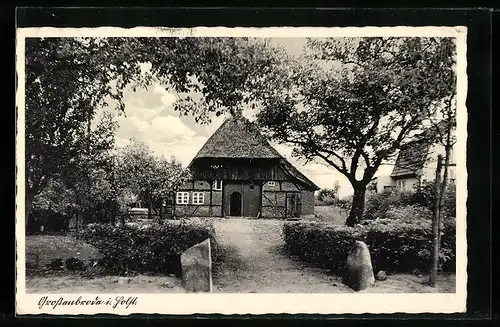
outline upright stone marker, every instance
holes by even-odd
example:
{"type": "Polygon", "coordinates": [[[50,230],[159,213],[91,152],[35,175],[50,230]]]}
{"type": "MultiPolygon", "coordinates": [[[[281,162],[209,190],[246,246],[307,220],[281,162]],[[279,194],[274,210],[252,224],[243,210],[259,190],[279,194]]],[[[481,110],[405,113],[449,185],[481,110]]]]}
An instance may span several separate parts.
{"type": "Polygon", "coordinates": [[[209,238],[204,241],[193,246],[182,253],[181,257],[182,275],[183,285],[187,292],[212,292],[212,270],[211,253],[210,240],[209,238]]]}
{"type": "Polygon", "coordinates": [[[357,291],[363,290],[373,285],[375,282],[370,253],[366,244],[361,241],[356,241],[347,258],[346,269],[343,282],[348,286],[357,291]]]}

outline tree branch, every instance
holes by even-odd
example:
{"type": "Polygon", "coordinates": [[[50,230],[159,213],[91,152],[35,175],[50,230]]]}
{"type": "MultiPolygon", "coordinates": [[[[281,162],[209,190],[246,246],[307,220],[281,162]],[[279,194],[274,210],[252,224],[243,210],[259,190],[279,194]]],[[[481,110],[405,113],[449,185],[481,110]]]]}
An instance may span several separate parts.
{"type": "Polygon", "coordinates": [[[316,155],[321,158],[326,162],[331,165],[338,171],[344,175],[348,178],[351,179],[351,174],[345,169],[343,169],[336,164],[336,163],[331,160],[326,156],[319,152],[316,152],[316,155]]]}
{"type": "Polygon", "coordinates": [[[313,154],[323,159],[332,166],[340,172],[347,176],[349,175],[349,173],[346,166],[345,161],[341,156],[334,152],[329,150],[320,149],[316,144],[287,138],[284,139],[285,142],[304,147],[313,147],[313,154]],[[333,155],[341,161],[341,167],[336,163],[320,152],[321,151],[328,153],[326,154],[333,155]]]}

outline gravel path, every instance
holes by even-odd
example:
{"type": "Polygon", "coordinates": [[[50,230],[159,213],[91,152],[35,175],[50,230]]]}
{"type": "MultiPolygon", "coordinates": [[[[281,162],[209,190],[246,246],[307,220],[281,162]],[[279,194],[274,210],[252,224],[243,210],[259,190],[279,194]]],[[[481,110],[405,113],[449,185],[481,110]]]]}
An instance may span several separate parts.
{"type": "Polygon", "coordinates": [[[306,267],[295,261],[283,253],[282,222],[273,220],[223,219],[219,219],[214,222],[218,238],[225,255],[224,262],[214,270],[214,292],[277,293],[297,292],[302,293],[320,293],[353,292],[349,288],[342,284],[338,277],[327,274],[324,270],[306,267]]]}

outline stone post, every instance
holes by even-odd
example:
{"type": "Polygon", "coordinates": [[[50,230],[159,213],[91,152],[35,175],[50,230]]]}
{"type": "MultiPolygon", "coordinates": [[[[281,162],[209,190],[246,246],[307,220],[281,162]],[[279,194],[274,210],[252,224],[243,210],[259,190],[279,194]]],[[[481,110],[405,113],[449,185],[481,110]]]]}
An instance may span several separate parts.
{"type": "Polygon", "coordinates": [[[193,246],[185,251],[181,255],[182,279],[183,285],[187,292],[212,292],[212,267],[211,254],[210,237],[204,241],[193,246]]]}

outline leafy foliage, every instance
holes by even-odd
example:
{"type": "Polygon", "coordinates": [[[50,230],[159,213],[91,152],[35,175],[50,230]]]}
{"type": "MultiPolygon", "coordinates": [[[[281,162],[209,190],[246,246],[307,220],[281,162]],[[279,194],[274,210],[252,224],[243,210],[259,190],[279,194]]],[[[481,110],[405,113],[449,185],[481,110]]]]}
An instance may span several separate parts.
{"type": "Polygon", "coordinates": [[[214,228],[210,224],[181,221],[180,223],[170,222],[160,225],[155,223],[148,226],[129,226],[119,227],[103,224],[90,224],[79,234],[84,241],[96,247],[102,254],[101,264],[107,273],[111,274],[126,275],[137,273],[161,273],[166,274],[171,273],[180,275],[180,254],[188,248],[209,238],[211,241],[213,260],[216,260],[218,251],[214,228]]]}
{"type": "Polygon", "coordinates": [[[43,191],[34,198],[33,205],[33,209],[31,213],[35,219],[31,220],[29,225],[27,227],[27,233],[40,232],[40,226],[44,226],[44,232],[58,232],[67,231],[69,220],[69,214],[72,209],[74,194],[65,185],[60,179],[54,179],[49,181],[43,191]]]}
{"type": "MultiPolygon", "coordinates": [[[[292,255],[314,266],[330,269],[336,273],[342,274],[348,253],[357,239],[363,241],[369,246],[374,271],[383,270],[393,273],[409,273],[415,270],[428,271],[430,267],[431,247],[431,228],[430,221],[422,223],[422,221],[404,222],[391,219],[382,219],[366,225],[356,227],[338,226],[320,223],[300,222],[286,222],[283,231],[286,249],[292,255]]],[[[450,271],[455,270],[455,228],[454,221],[452,220],[446,223],[442,240],[443,244],[440,255],[440,262],[443,270],[450,271]]]]}
{"type": "Polygon", "coordinates": [[[362,218],[366,187],[383,161],[391,158],[401,146],[414,139],[416,133],[424,128],[428,117],[427,112],[436,110],[453,90],[455,81],[454,64],[454,44],[451,38],[369,38],[316,39],[309,41],[307,59],[302,62],[289,60],[283,77],[286,81],[283,89],[272,89],[262,95],[263,110],[258,114],[258,120],[277,141],[295,146],[295,155],[311,160],[317,157],[332,166],[347,177],[353,186],[355,195],[350,215],[346,223],[351,226],[362,218]]]}
{"type": "Polygon", "coordinates": [[[430,221],[432,217],[432,211],[422,206],[416,205],[402,205],[398,206],[391,206],[385,214],[385,218],[404,222],[407,221],[407,222],[430,221]]]}
{"type": "Polygon", "coordinates": [[[317,196],[319,201],[325,204],[330,205],[335,205],[338,201],[338,193],[340,188],[340,184],[337,181],[332,189],[326,188],[319,190],[317,196]]]}
{"type": "MultiPolygon", "coordinates": [[[[94,116],[97,108],[113,104],[122,112],[125,108],[122,100],[124,87],[145,87],[158,80],[184,97],[174,107],[182,114],[194,114],[199,121],[209,121],[207,113],[214,112],[219,115],[236,106],[246,93],[251,82],[272,63],[273,59],[266,55],[265,47],[253,45],[243,38],[112,38],[31,38],[26,40],[26,193],[27,221],[33,199],[46,186],[48,182],[62,171],[71,170],[68,165],[83,165],[81,153],[89,148],[87,126],[94,116]],[[195,107],[193,99],[185,96],[186,92],[195,92],[198,96],[195,107]],[[145,63],[151,64],[151,71],[147,72],[142,68],[145,63]]],[[[85,168],[79,175],[84,175],[85,168]]]]}
{"type": "MultiPolygon", "coordinates": [[[[399,208],[404,207],[410,219],[426,216],[430,220],[436,203],[435,199],[434,186],[432,183],[426,183],[414,191],[408,192],[403,192],[395,190],[386,190],[381,193],[370,194],[366,199],[365,212],[363,218],[365,220],[371,220],[379,218],[385,218],[391,210],[399,210],[399,208]]],[[[443,209],[444,217],[456,217],[456,187],[452,184],[446,191],[443,209]]],[[[404,217],[405,213],[398,216],[404,217]]]]}
{"type": "Polygon", "coordinates": [[[151,207],[159,211],[162,207],[163,203],[189,176],[189,172],[174,158],[167,160],[167,158],[155,156],[145,143],[132,139],[130,144],[121,149],[119,154],[117,167],[118,171],[117,177],[121,182],[122,188],[127,190],[145,199],[147,203],[151,203],[151,207]]]}

